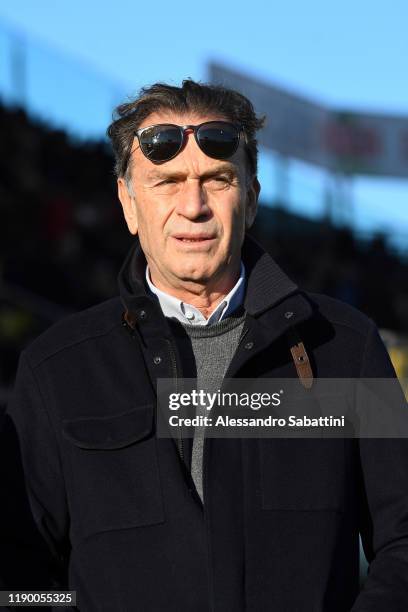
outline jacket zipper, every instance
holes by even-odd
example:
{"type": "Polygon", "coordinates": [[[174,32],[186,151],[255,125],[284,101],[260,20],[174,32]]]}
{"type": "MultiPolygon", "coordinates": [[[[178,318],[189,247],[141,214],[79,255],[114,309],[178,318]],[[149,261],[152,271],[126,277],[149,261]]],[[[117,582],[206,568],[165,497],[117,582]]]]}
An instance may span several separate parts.
{"type": "MultiPolygon", "coordinates": [[[[170,351],[173,376],[175,380],[176,392],[178,392],[178,378],[179,378],[177,366],[177,362],[174,350],[172,343],[170,339],[168,339],[170,351]]],[[[184,441],[182,437],[182,430],[183,429],[179,428],[180,432],[177,441],[177,445],[179,454],[182,461],[184,462],[184,441]]]]}
{"type": "MultiPolygon", "coordinates": [[[[247,329],[244,329],[242,334],[238,342],[237,347],[235,353],[238,349],[238,348],[241,344],[245,337],[249,331],[249,327],[245,328],[247,329]]],[[[227,375],[228,371],[228,369],[226,373],[227,375]]],[[[229,367],[228,368],[229,370],[229,367]]]]}

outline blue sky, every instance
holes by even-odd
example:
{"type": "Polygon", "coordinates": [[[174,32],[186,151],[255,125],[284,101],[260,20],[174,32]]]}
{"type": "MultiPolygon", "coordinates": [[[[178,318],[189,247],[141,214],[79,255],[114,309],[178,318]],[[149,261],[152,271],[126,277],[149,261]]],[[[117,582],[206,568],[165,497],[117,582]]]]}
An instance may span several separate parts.
{"type": "MultiPolygon", "coordinates": [[[[138,2],[125,0],[118,3],[95,1],[22,0],[0,5],[0,23],[28,40],[29,53],[27,67],[29,75],[27,96],[47,115],[44,104],[53,107],[56,118],[70,117],[79,130],[100,132],[109,120],[109,111],[122,97],[136,92],[142,85],[162,80],[178,83],[186,76],[206,80],[207,61],[214,59],[252,75],[333,106],[401,114],[408,116],[408,78],[406,65],[408,57],[408,4],[406,0],[325,2],[321,0],[226,2],[208,0],[204,3],[177,1],[138,2]]],[[[353,181],[353,221],[359,229],[385,228],[408,247],[408,181],[359,179],[353,181]]],[[[292,204],[294,210],[318,214],[323,178],[319,172],[296,163],[290,168],[292,204]]],[[[273,155],[262,155],[260,171],[264,194],[272,198],[276,192],[273,155]]],[[[0,34],[0,72],[2,67],[0,34]]]]}

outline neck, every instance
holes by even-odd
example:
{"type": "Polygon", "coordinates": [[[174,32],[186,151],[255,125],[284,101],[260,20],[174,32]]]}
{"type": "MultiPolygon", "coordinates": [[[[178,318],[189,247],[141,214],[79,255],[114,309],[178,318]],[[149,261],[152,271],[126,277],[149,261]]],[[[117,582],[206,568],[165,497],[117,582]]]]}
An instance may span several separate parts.
{"type": "Polygon", "coordinates": [[[218,305],[233,288],[236,284],[240,276],[240,262],[233,273],[224,276],[216,281],[212,279],[212,283],[205,283],[193,282],[181,283],[176,286],[165,281],[155,274],[153,269],[149,266],[149,277],[153,285],[162,291],[180,300],[193,306],[199,310],[205,318],[208,318],[218,305]]]}

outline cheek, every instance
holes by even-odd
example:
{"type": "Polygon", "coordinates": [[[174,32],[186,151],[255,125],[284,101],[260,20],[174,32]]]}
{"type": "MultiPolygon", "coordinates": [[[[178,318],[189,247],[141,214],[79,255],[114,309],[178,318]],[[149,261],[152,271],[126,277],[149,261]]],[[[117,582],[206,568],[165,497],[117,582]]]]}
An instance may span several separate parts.
{"type": "Polygon", "coordinates": [[[245,226],[245,208],[246,202],[245,198],[241,198],[235,205],[231,210],[231,220],[230,224],[233,229],[234,236],[238,233],[241,228],[245,226]]]}
{"type": "Polygon", "coordinates": [[[154,249],[157,240],[154,223],[153,221],[146,212],[147,208],[146,206],[147,202],[139,202],[138,207],[138,234],[141,246],[144,252],[150,255],[154,249]]]}
{"type": "Polygon", "coordinates": [[[155,202],[147,201],[139,204],[138,211],[139,230],[148,238],[157,240],[163,232],[164,222],[165,224],[164,211],[155,202]]]}
{"type": "Polygon", "coordinates": [[[222,224],[226,228],[232,228],[240,224],[240,220],[244,214],[245,208],[245,200],[240,193],[230,193],[228,197],[221,198],[214,209],[222,224]]]}

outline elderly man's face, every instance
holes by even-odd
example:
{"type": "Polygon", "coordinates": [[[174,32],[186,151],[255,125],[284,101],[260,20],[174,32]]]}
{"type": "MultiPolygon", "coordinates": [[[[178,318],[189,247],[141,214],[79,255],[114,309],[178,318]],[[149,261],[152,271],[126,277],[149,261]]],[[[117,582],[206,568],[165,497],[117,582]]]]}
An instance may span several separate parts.
{"type": "MultiPolygon", "coordinates": [[[[251,226],[255,217],[259,185],[256,177],[251,177],[247,165],[242,136],[239,147],[234,156],[227,160],[211,159],[200,150],[192,132],[187,132],[185,148],[174,158],[161,164],[153,163],[143,155],[135,137],[131,158],[131,187],[130,194],[123,178],[118,179],[118,192],[130,233],[139,235],[141,246],[148,262],[152,280],[156,286],[164,290],[181,290],[198,285],[207,285],[219,288],[230,283],[239,270],[240,255],[245,229],[251,226]]],[[[149,115],[139,127],[162,123],[171,123],[181,125],[191,124],[195,125],[212,120],[226,120],[221,116],[199,116],[192,114],[180,115],[165,111],[149,115]]]]}

